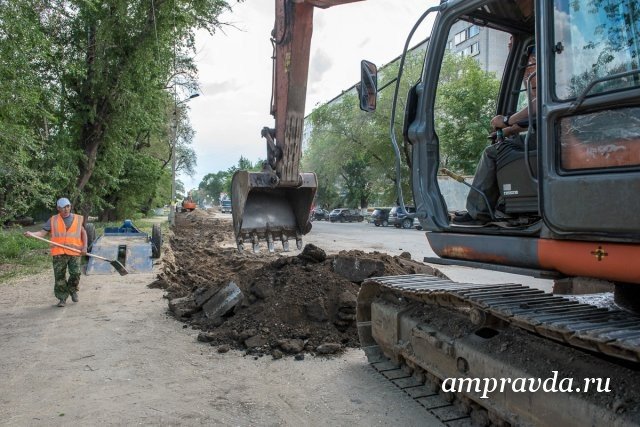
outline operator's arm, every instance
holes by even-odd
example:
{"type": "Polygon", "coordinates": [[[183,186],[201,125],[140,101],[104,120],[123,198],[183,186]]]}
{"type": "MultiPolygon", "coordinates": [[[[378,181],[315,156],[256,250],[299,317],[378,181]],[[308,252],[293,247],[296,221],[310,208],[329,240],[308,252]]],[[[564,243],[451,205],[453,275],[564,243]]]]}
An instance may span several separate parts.
{"type": "MultiPolygon", "coordinates": [[[[493,129],[502,129],[505,137],[516,135],[528,129],[521,126],[516,123],[529,120],[529,110],[527,105],[524,108],[509,116],[498,115],[493,118],[490,123],[493,129]]],[[[534,97],[531,102],[534,108],[533,115],[535,116],[536,99],[534,97]]]]}

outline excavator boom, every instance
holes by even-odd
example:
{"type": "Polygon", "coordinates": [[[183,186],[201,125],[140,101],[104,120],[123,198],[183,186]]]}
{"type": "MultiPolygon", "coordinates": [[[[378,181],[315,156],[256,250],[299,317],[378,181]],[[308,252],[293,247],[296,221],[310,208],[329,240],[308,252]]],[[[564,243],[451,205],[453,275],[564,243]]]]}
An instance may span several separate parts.
{"type": "Polygon", "coordinates": [[[299,173],[302,145],[311,37],[313,29],[313,12],[315,7],[324,8],[363,0],[275,0],[275,25],[272,35],[274,50],[274,65],[271,113],[275,119],[275,128],[264,127],[261,133],[267,142],[267,159],[261,172],[237,171],[232,178],[233,225],[238,249],[243,251],[245,242],[251,242],[254,251],[259,251],[259,241],[267,241],[269,251],[274,252],[274,243],[277,239],[282,242],[284,250],[288,250],[288,240],[295,238],[299,249],[302,245],[302,236],[311,230],[309,217],[318,181],[314,173],[299,173]]]}

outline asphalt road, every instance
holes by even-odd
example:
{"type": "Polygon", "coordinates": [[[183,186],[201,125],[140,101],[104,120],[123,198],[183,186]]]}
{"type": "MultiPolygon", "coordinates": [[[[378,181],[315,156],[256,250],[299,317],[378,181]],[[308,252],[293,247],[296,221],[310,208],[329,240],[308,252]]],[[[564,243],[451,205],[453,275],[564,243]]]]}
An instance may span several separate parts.
{"type": "MultiPolygon", "coordinates": [[[[336,253],[342,250],[351,250],[358,249],[366,252],[377,251],[383,252],[393,255],[399,255],[404,252],[409,252],[414,260],[423,261],[425,257],[436,257],[428,242],[424,232],[414,229],[399,229],[392,226],[384,227],[377,227],[370,223],[365,222],[357,223],[333,223],[326,221],[314,221],[312,231],[303,238],[304,243],[312,243],[322,248],[328,253],[336,253]]],[[[551,292],[554,283],[550,280],[535,279],[531,277],[472,268],[430,264],[444,273],[452,280],[460,282],[493,284],[498,283],[518,283],[551,292]]]]}

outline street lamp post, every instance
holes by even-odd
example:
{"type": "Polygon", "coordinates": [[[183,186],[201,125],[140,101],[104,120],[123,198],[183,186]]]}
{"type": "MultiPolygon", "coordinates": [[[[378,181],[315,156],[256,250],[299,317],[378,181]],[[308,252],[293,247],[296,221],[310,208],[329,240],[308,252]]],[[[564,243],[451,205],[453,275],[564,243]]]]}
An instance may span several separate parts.
{"type": "Polygon", "coordinates": [[[172,128],[173,126],[173,138],[171,154],[172,164],[171,198],[171,206],[169,218],[171,224],[173,225],[175,212],[177,208],[176,193],[176,147],[178,139],[178,131],[177,108],[180,104],[186,103],[190,100],[199,96],[199,93],[193,93],[187,98],[179,102],[175,99],[174,107],[172,128]]]}

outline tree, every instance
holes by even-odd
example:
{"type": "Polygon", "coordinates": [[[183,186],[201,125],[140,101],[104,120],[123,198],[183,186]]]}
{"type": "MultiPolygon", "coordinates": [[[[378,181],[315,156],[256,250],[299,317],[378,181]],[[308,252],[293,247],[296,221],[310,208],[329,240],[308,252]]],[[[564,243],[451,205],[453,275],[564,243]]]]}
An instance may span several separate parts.
{"type": "Polygon", "coordinates": [[[337,102],[319,107],[311,115],[312,131],[308,149],[303,158],[303,170],[313,171],[321,177],[320,185],[336,186],[335,192],[323,191],[317,193],[316,204],[330,206],[349,204],[364,206],[368,204],[368,193],[364,187],[365,183],[371,180],[373,176],[358,176],[358,174],[368,174],[371,170],[365,166],[370,163],[373,156],[378,156],[367,149],[368,140],[371,136],[368,116],[358,111],[356,96],[350,93],[337,102]],[[324,195],[334,194],[344,192],[344,197],[339,201],[323,199],[324,195]],[[339,191],[340,187],[346,191],[339,191]]]}
{"type": "MultiPolygon", "coordinates": [[[[350,92],[331,103],[318,107],[308,116],[311,133],[303,158],[303,169],[318,173],[319,187],[317,194],[317,205],[329,206],[355,204],[365,208],[371,201],[378,205],[394,205],[398,197],[396,189],[396,161],[391,142],[390,129],[394,86],[390,85],[378,93],[378,107],[374,113],[364,113],[359,110],[356,95],[350,92]]],[[[493,115],[499,83],[495,76],[485,73],[474,59],[447,54],[444,59],[436,101],[436,127],[441,145],[441,161],[448,167],[464,173],[472,173],[480,153],[486,144],[490,119],[493,115]]],[[[395,137],[400,145],[401,186],[407,202],[411,202],[406,195],[410,195],[410,170],[411,148],[401,135],[407,91],[420,79],[423,51],[418,49],[408,53],[404,66],[404,75],[400,83],[398,102],[394,119],[395,137]]],[[[378,79],[380,88],[398,75],[398,63],[393,63],[380,69],[378,79]]]]}
{"type": "Polygon", "coordinates": [[[203,180],[199,183],[199,190],[210,197],[214,200],[218,200],[221,193],[226,192],[226,188],[225,186],[228,174],[228,173],[224,171],[220,171],[216,173],[210,173],[204,176],[203,180]]]}
{"type": "Polygon", "coordinates": [[[436,130],[440,141],[441,164],[446,167],[465,174],[473,174],[479,157],[482,151],[487,144],[487,136],[490,131],[490,120],[494,116],[496,108],[496,101],[500,82],[493,74],[489,74],[482,70],[477,62],[472,57],[463,57],[447,52],[444,57],[440,77],[440,81],[437,91],[435,109],[436,130]]]}
{"type": "Polygon", "coordinates": [[[219,15],[230,8],[226,0],[177,0],[92,2],[16,0],[0,2],[0,90],[0,219],[40,206],[50,207],[58,196],[67,195],[87,214],[104,212],[106,216],[136,209],[148,209],[160,193],[159,185],[167,185],[167,165],[171,163],[171,153],[176,152],[178,167],[188,173],[193,171],[195,156],[189,146],[193,132],[186,118],[180,118],[180,131],[176,136],[171,133],[172,113],[176,111],[177,90],[193,90],[197,85],[197,70],[193,61],[195,30],[204,29],[213,33],[224,24],[218,20],[219,15]],[[142,168],[145,172],[131,171],[131,165],[142,168]],[[138,193],[144,197],[124,197],[138,193]]]}
{"type": "Polygon", "coordinates": [[[51,164],[57,153],[48,145],[55,131],[57,119],[53,113],[58,98],[53,80],[56,67],[51,44],[41,27],[38,12],[28,2],[0,2],[0,89],[0,223],[28,212],[36,206],[50,204],[58,194],[55,190],[60,181],[71,178],[71,171],[62,164],[55,164],[51,167],[43,167],[51,164]]]}
{"type": "Polygon", "coordinates": [[[206,175],[199,184],[198,188],[205,194],[214,200],[218,200],[221,193],[225,193],[229,195],[232,193],[232,178],[234,173],[239,170],[244,170],[256,172],[261,170],[263,161],[259,159],[254,163],[243,156],[241,156],[237,164],[230,167],[224,171],[219,171],[215,173],[210,173],[206,175]]]}
{"type": "MultiPolygon", "coordinates": [[[[397,197],[395,187],[396,178],[395,167],[395,160],[389,132],[393,86],[388,86],[379,94],[378,107],[374,113],[365,113],[359,110],[355,91],[350,92],[333,102],[319,107],[310,114],[311,137],[303,157],[303,168],[317,173],[319,177],[319,188],[317,194],[317,204],[325,206],[336,206],[351,203],[365,208],[372,202],[381,205],[393,205],[397,197]],[[336,195],[342,193],[345,197],[336,199],[336,195]]],[[[419,75],[421,61],[419,53],[410,53],[406,63],[406,78],[402,80],[400,94],[406,94],[419,75]]],[[[391,64],[380,71],[380,87],[397,75],[398,64],[391,64]]],[[[400,147],[405,154],[402,159],[402,187],[409,194],[409,172],[406,162],[409,147],[400,147]]],[[[403,141],[400,134],[405,97],[401,96],[396,118],[396,136],[398,141],[403,141]]]]}
{"type": "Polygon", "coordinates": [[[341,175],[344,181],[346,193],[345,196],[345,203],[350,206],[358,206],[364,208],[368,207],[369,200],[371,195],[371,190],[369,182],[367,178],[367,172],[369,168],[368,164],[364,158],[353,158],[343,165],[341,175]]]}

